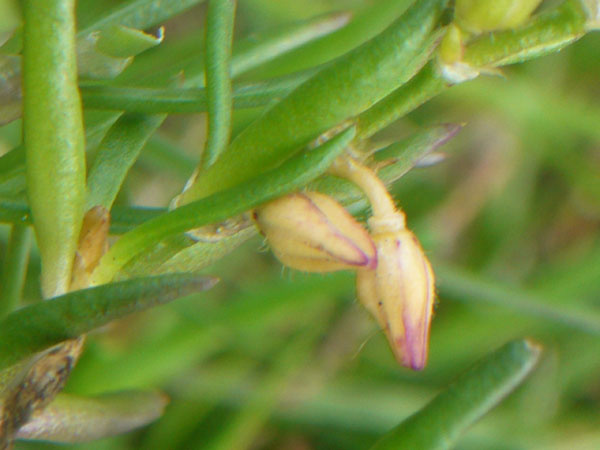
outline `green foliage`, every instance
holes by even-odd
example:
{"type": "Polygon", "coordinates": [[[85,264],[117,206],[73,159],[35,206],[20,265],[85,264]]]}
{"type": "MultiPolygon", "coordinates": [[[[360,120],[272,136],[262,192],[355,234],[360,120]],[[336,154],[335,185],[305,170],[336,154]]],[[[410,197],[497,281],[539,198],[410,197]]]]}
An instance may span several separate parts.
{"type": "Polygon", "coordinates": [[[0,306],[0,448],[42,449],[64,442],[87,449],[401,448],[527,449],[600,447],[596,388],[600,365],[597,357],[600,317],[597,306],[600,247],[597,236],[600,196],[597,182],[599,45],[597,0],[546,1],[529,17],[538,0],[509,17],[481,2],[329,0],[182,0],[53,0],[0,1],[0,306]],[[280,265],[263,251],[249,212],[268,201],[298,190],[316,190],[338,199],[358,220],[364,220],[369,206],[358,187],[327,172],[335,159],[347,150],[375,170],[400,203],[434,265],[439,299],[432,325],[429,367],[416,375],[398,367],[373,323],[354,304],[354,278],[347,273],[316,275],[281,273],[280,265]],[[70,354],[65,392],[30,397],[34,375],[71,339],[88,336],[84,354],[70,354]],[[109,251],[98,243],[99,261],[85,267],[91,244],[79,240],[84,213],[99,204],[111,212],[109,251]],[[459,12],[452,59],[438,49],[456,3],[459,12]],[[71,291],[75,267],[89,277],[89,288],[71,291]],[[19,430],[7,431],[16,418],[29,418],[19,430]],[[89,443],[154,423],[125,436],[89,443]],[[208,292],[171,302],[204,289],[208,292]]]}
{"type": "Polygon", "coordinates": [[[532,342],[524,341],[517,341],[507,344],[461,376],[420,411],[409,418],[381,439],[373,448],[374,450],[409,449],[417,448],[427,450],[452,448],[462,433],[486,412],[497,404],[523,380],[533,368],[540,355],[541,348],[532,342]]]}

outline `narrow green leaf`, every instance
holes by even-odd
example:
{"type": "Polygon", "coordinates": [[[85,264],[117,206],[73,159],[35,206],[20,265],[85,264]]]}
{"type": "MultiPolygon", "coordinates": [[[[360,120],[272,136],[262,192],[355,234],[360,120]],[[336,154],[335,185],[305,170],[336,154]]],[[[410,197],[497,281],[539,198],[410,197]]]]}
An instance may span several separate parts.
{"type": "Polygon", "coordinates": [[[134,228],[167,212],[168,211],[164,208],[133,207],[113,206],[111,213],[111,234],[122,234],[134,228]]]}
{"type": "Polygon", "coordinates": [[[108,12],[99,19],[94,19],[92,23],[85,25],[79,30],[79,35],[85,35],[97,30],[104,29],[118,25],[138,29],[145,29],[157,25],[195,5],[203,2],[205,0],[182,0],[166,2],[162,0],[130,0],[125,2],[121,2],[118,6],[108,12]]]}
{"type": "Polygon", "coordinates": [[[377,103],[359,115],[357,121],[357,140],[361,140],[366,139],[437,95],[443,91],[449,84],[440,76],[434,63],[430,62],[413,78],[403,86],[399,88],[377,103]]]}
{"type": "MultiPolygon", "coordinates": [[[[456,133],[460,127],[456,125],[449,124],[422,130],[401,141],[378,150],[373,156],[376,161],[383,159],[393,159],[393,163],[380,169],[379,174],[386,184],[390,185],[412,168],[415,163],[425,155],[442,145],[456,133]]],[[[164,208],[158,208],[130,207],[114,206],[111,212],[111,234],[122,234],[149,220],[153,219],[166,212],[164,208]]],[[[364,199],[362,192],[354,185],[344,180],[328,175],[324,175],[310,184],[310,189],[315,189],[333,196],[338,200],[346,204],[364,199]]],[[[30,223],[29,216],[30,212],[25,204],[12,201],[0,201],[0,222],[9,223],[30,223]]],[[[191,173],[193,161],[182,159],[178,163],[181,173],[186,174],[191,173]]]]}
{"type": "MultiPolygon", "coordinates": [[[[350,17],[349,13],[336,13],[328,14],[297,24],[240,40],[234,43],[231,61],[231,77],[235,79],[251,70],[259,67],[263,64],[302,46],[306,43],[328,34],[346,25],[350,17]]],[[[186,74],[186,85],[191,86],[203,86],[204,80],[204,60],[197,57],[192,59],[191,63],[182,68],[186,74]]]]}
{"type": "Polygon", "coordinates": [[[22,308],[10,314],[0,321],[0,370],[9,367],[30,356],[68,339],[75,338],[92,330],[131,313],[162,304],[197,291],[210,289],[215,283],[217,279],[188,274],[175,274],[124,281],[71,292],[49,300],[22,308]]]}
{"type": "Polygon", "coordinates": [[[159,246],[138,256],[128,263],[119,273],[119,277],[129,278],[137,276],[154,275],[169,273],[188,272],[196,272],[214,263],[235,249],[250,238],[256,235],[257,231],[251,226],[235,233],[212,242],[199,241],[195,243],[191,242],[190,238],[183,235],[173,236],[161,242],[159,246]]]}
{"type": "Polygon", "coordinates": [[[156,271],[157,274],[179,272],[183,270],[189,270],[198,271],[212,264],[226,255],[252,237],[256,235],[257,231],[254,227],[249,227],[238,232],[231,236],[226,237],[215,242],[204,242],[200,241],[179,251],[159,266],[156,271]]]}
{"type": "Polygon", "coordinates": [[[297,24],[291,25],[279,30],[275,30],[253,38],[240,41],[234,45],[234,54],[232,60],[232,73],[234,77],[249,71],[290,52],[322,37],[344,28],[350,21],[352,14],[347,12],[335,12],[310,19],[297,24]]]}
{"type": "Polygon", "coordinates": [[[219,306],[194,305],[189,310],[182,305],[181,319],[172,331],[165,332],[165,336],[150,345],[145,341],[134,344],[131,350],[107,361],[101,357],[81,361],[69,382],[74,392],[97,393],[107,391],[155,386],[167,382],[217,352],[230,345],[239,349],[239,344],[234,341],[239,334],[231,332],[260,327],[270,328],[270,324],[281,322],[282,317],[296,317],[299,312],[318,308],[325,298],[337,298],[348,295],[352,288],[353,278],[349,273],[341,272],[324,277],[300,275],[293,280],[276,279],[266,285],[261,282],[245,288],[219,306]]]}
{"type": "Polygon", "coordinates": [[[415,4],[408,12],[377,37],[329,65],[296,89],[237,136],[217,163],[201,173],[190,188],[182,194],[182,203],[197,199],[234,185],[273,167],[300,150],[303,146],[323,132],[366,109],[409,79],[420,66],[421,62],[419,56],[435,25],[445,0],[425,0],[415,4]]]}
{"type": "MultiPolygon", "coordinates": [[[[459,126],[449,124],[420,131],[401,141],[381,149],[374,154],[374,160],[386,159],[380,156],[387,154],[387,159],[394,159],[393,163],[380,169],[378,173],[385,183],[389,185],[397,180],[411,168],[421,158],[441,145],[458,131],[459,126]]],[[[114,206],[111,212],[111,234],[122,234],[149,220],[153,219],[167,211],[161,208],[128,207],[114,206]]],[[[365,197],[356,186],[344,180],[328,175],[324,175],[310,184],[309,188],[318,190],[333,196],[338,200],[346,204],[359,201],[365,197]]],[[[29,223],[29,210],[24,203],[5,201],[0,201],[0,222],[11,223],[29,223]]],[[[187,169],[185,173],[190,174],[192,163],[181,159],[181,171],[187,169]]]]}
{"type": "MultiPolygon", "coordinates": [[[[97,85],[82,85],[81,89],[83,102],[87,108],[125,111],[150,114],[157,113],[181,113],[206,112],[208,103],[206,88],[152,88],[97,85]]],[[[258,83],[241,84],[233,88],[233,108],[253,108],[267,105],[284,97],[315,72],[309,71],[296,74],[292,77],[285,77],[258,83]]]]}
{"type": "MultiPolygon", "coordinates": [[[[111,211],[111,225],[110,232],[113,234],[122,234],[141,224],[157,217],[166,212],[166,209],[162,208],[130,207],[114,206],[111,211]]],[[[0,223],[25,224],[32,224],[29,207],[23,202],[5,201],[0,201],[0,223]]]]}
{"type": "Polygon", "coordinates": [[[17,439],[26,440],[40,440],[61,443],[87,442],[93,440],[124,433],[148,424],[161,416],[168,401],[167,397],[157,392],[132,391],[126,391],[99,395],[92,397],[84,397],[61,393],[48,406],[34,414],[28,423],[21,428],[17,434],[17,439]]]}
{"type": "Polygon", "coordinates": [[[464,61],[474,67],[478,68],[492,66],[501,66],[525,61],[558,51],[567,45],[582,37],[586,31],[587,15],[581,0],[568,0],[556,7],[541,14],[524,26],[516,29],[485,34],[467,45],[464,55],[464,61]]]}
{"type": "MultiPolygon", "coordinates": [[[[385,161],[385,165],[378,170],[378,176],[386,185],[390,186],[414,167],[417,162],[453,137],[460,129],[461,125],[448,124],[429,128],[416,132],[412,135],[402,140],[377,150],[372,157],[371,165],[375,167],[385,161]]],[[[345,205],[364,200],[364,193],[354,184],[346,180],[330,175],[326,175],[312,182],[310,188],[332,196],[345,205]]]]}
{"type": "MultiPolygon", "coordinates": [[[[476,68],[490,68],[525,61],[558,50],[580,38],[586,31],[586,16],[580,0],[567,0],[566,2],[535,17],[524,26],[515,30],[500,31],[485,34],[469,43],[464,50],[464,61],[476,68]]],[[[357,139],[361,140],[369,137],[451,86],[449,82],[443,79],[435,61],[427,65],[408,83],[395,91],[359,116],[357,139]]]]}
{"type": "Polygon", "coordinates": [[[161,43],[163,38],[161,30],[158,36],[154,36],[133,28],[122,26],[114,26],[100,32],[96,45],[97,49],[104,54],[117,58],[128,58],[139,54],[161,43]]]}
{"type": "Polygon", "coordinates": [[[345,148],[356,133],[353,127],[333,138],[321,146],[301,154],[287,161],[279,167],[235,187],[181,207],[147,222],[120,238],[103,258],[93,274],[93,278],[98,285],[103,280],[108,281],[131,259],[152,245],[171,235],[220,221],[244,212],[260,204],[301,187],[327,170],[333,161],[345,148]]]}
{"type": "Polygon", "coordinates": [[[4,256],[4,261],[0,283],[0,318],[9,313],[17,306],[21,298],[21,294],[27,271],[32,233],[31,227],[23,224],[14,224],[12,228],[7,250],[4,256]]]}
{"type": "Polygon", "coordinates": [[[230,59],[233,40],[233,31],[237,0],[209,0],[206,19],[205,62],[206,89],[208,105],[208,128],[206,145],[202,154],[202,161],[201,166],[206,167],[212,165],[228,145],[231,132],[232,110],[232,92],[230,59]]]}
{"type": "Polygon", "coordinates": [[[407,170],[413,167],[418,160],[443,145],[455,136],[462,127],[462,125],[456,124],[444,124],[417,131],[408,137],[400,141],[377,150],[373,155],[374,162],[383,162],[396,164],[400,163],[402,170],[407,170]]]}
{"type": "Polygon", "coordinates": [[[101,205],[110,210],[115,199],[130,168],[134,164],[146,142],[165,119],[165,115],[158,115],[152,116],[148,115],[126,114],[118,119],[109,130],[99,146],[88,177],[88,192],[86,204],[86,210],[98,205],[101,205]]]}
{"type": "MultiPolygon", "coordinates": [[[[293,26],[288,26],[281,30],[277,30],[250,36],[235,42],[231,59],[231,77],[235,78],[263,64],[312,40],[336,30],[345,25],[349,19],[349,15],[345,13],[336,13],[315,18],[293,26]]],[[[188,44],[181,45],[165,43],[161,48],[146,57],[138,58],[126,72],[119,79],[122,84],[146,84],[164,83],[179,73],[185,73],[185,87],[199,87],[204,86],[204,74],[205,68],[203,54],[203,46],[198,44],[194,39],[192,47],[188,44]]]]}
{"type": "Polygon", "coordinates": [[[446,389],[421,410],[403,422],[375,445],[372,450],[398,450],[402,449],[439,450],[452,448],[462,434],[477,420],[495,406],[521,383],[534,367],[542,350],[537,344],[527,340],[517,340],[507,344],[487,357],[461,376],[446,389]]]}
{"type": "Polygon", "coordinates": [[[80,78],[99,79],[113,79],[123,72],[132,62],[134,56],[160,44],[163,38],[161,30],[156,37],[145,33],[139,30],[118,26],[113,26],[79,38],[77,42],[77,56],[78,70],[80,78]]]}
{"type": "Polygon", "coordinates": [[[85,147],[81,103],[78,90],[75,48],[75,0],[48,0],[43,2],[24,1],[23,10],[25,23],[24,38],[23,80],[25,93],[23,129],[27,163],[26,167],[28,196],[34,219],[34,225],[42,261],[42,288],[45,297],[51,297],[66,291],[70,282],[71,269],[80,231],[85,197],[85,147]]]}
{"type": "MultiPolygon", "coordinates": [[[[13,197],[25,191],[25,151],[24,146],[20,145],[0,157],[0,194],[9,197],[13,197]]],[[[86,111],[84,119],[86,124],[85,133],[86,146],[88,150],[95,148],[111,125],[117,120],[121,113],[112,111],[86,111]]]]}
{"type": "Polygon", "coordinates": [[[380,0],[375,3],[365,2],[356,4],[356,9],[347,12],[349,19],[348,24],[333,32],[313,40],[304,45],[285,54],[272,61],[261,66],[261,72],[273,75],[279,75],[318,66],[332,61],[374,37],[386,28],[399,17],[413,4],[415,0],[380,0]]]}

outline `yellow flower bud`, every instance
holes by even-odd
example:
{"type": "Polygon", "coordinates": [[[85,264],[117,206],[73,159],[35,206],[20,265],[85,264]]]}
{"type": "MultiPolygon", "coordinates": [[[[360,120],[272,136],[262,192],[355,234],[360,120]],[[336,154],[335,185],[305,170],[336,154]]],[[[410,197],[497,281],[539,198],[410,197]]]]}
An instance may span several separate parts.
{"type": "Polygon", "coordinates": [[[266,238],[277,258],[285,265],[298,270],[313,272],[326,272],[364,267],[376,267],[376,252],[374,244],[367,231],[338,203],[328,196],[315,192],[293,194],[273,201],[255,210],[253,217],[259,228],[266,238]]]}
{"type": "Polygon", "coordinates": [[[403,214],[399,214],[383,217],[374,216],[368,221],[372,232],[372,237],[377,249],[377,267],[373,270],[360,270],[357,275],[357,294],[360,301],[375,317],[385,331],[391,347],[398,361],[405,366],[417,370],[423,369],[427,362],[429,330],[432,317],[435,290],[433,273],[430,264],[414,234],[405,228],[403,214]]]}
{"type": "Polygon", "coordinates": [[[471,66],[463,61],[464,49],[464,32],[455,24],[450,24],[445,35],[440,44],[438,52],[438,60],[442,75],[448,82],[455,84],[460,83],[475,78],[479,75],[479,70],[471,66]]]}
{"type": "Polygon", "coordinates": [[[527,21],[533,11],[538,7],[542,0],[456,0],[455,13],[456,20],[460,26],[469,31],[475,33],[480,33],[489,31],[513,28],[518,26],[527,21]]]}

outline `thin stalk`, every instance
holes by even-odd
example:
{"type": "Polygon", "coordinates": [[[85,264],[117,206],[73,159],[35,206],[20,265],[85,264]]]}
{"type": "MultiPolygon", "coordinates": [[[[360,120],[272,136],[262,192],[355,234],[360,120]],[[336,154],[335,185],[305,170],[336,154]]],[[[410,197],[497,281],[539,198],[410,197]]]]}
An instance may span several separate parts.
{"type": "Polygon", "coordinates": [[[23,130],[26,155],[26,173],[28,197],[34,219],[34,226],[42,262],[42,288],[45,299],[67,292],[70,281],[72,265],[84,212],[83,208],[85,197],[85,145],[81,103],[78,89],[75,44],[75,0],[55,0],[37,1],[23,1],[24,29],[23,81],[24,87],[24,113],[23,130]]]}
{"type": "Polygon", "coordinates": [[[206,66],[205,70],[206,82],[206,89],[208,104],[208,132],[206,145],[202,157],[202,166],[206,167],[212,165],[218,157],[227,147],[231,132],[232,108],[231,57],[236,0],[209,0],[206,24],[206,66]]]}

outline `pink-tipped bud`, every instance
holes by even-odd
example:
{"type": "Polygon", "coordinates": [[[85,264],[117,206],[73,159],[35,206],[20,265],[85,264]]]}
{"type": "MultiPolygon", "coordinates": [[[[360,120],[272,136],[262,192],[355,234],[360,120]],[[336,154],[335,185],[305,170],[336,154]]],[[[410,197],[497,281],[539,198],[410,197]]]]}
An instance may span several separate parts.
{"type": "Polygon", "coordinates": [[[427,363],[429,331],[434,301],[434,276],[430,264],[414,234],[405,228],[403,216],[399,215],[384,220],[374,217],[369,220],[373,239],[377,249],[377,266],[375,270],[359,270],[357,277],[357,292],[359,300],[375,317],[385,331],[396,358],[401,364],[414,370],[422,370],[427,363]]]}
{"type": "Polygon", "coordinates": [[[255,210],[254,215],[255,222],[266,238],[277,258],[285,265],[298,270],[313,272],[326,272],[367,267],[372,268],[376,266],[376,251],[374,243],[365,228],[360,224],[337,202],[328,196],[315,192],[293,194],[273,201],[255,210]]]}

